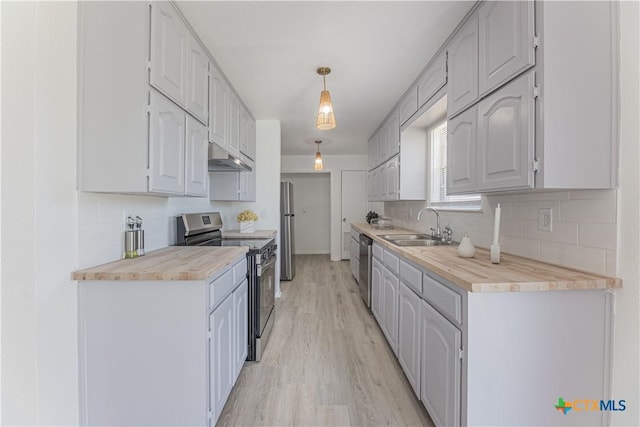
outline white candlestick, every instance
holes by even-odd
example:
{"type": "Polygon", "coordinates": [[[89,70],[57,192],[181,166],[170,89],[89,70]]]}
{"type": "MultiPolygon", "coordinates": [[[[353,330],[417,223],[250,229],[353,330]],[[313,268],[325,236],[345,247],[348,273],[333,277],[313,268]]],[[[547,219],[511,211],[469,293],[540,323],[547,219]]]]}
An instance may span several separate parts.
{"type": "Polygon", "coordinates": [[[494,226],[493,245],[497,245],[499,242],[499,234],[500,224],[501,208],[499,202],[495,210],[494,226]]]}

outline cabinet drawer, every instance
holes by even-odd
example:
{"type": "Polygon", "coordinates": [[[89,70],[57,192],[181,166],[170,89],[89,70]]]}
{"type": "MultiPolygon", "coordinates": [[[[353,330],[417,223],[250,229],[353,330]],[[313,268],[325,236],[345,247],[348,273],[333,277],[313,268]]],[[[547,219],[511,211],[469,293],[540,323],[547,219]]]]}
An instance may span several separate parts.
{"type": "Polygon", "coordinates": [[[209,284],[209,288],[210,308],[214,308],[219,304],[233,291],[234,287],[233,273],[231,269],[229,269],[220,276],[214,280],[209,284]]]}
{"type": "Polygon", "coordinates": [[[417,268],[411,265],[405,261],[401,259],[399,268],[402,281],[415,292],[419,295],[423,294],[422,293],[422,277],[423,273],[417,268]]]}
{"type": "Polygon", "coordinates": [[[383,263],[389,270],[390,271],[396,275],[398,275],[399,271],[399,257],[391,252],[387,250],[384,250],[384,254],[383,263]]]}
{"type": "Polygon", "coordinates": [[[247,276],[247,260],[245,256],[240,262],[236,263],[233,267],[233,284],[236,285],[242,282],[247,276]]]}
{"type": "Polygon", "coordinates": [[[454,320],[460,325],[462,322],[462,312],[461,308],[462,302],[462,297],[460,295],[441,284],[426,274],[423,274],[423,286],[422,295],[424,299],[433,305],[445,315],[454,320]]]}
{"type": "Polygon", "coordinates": [[[381,261],[383,261],[383,248],[380,246],[376,244],[373,244],[373,249],[372,247],[373,255],[374,257],[381,261]]]}

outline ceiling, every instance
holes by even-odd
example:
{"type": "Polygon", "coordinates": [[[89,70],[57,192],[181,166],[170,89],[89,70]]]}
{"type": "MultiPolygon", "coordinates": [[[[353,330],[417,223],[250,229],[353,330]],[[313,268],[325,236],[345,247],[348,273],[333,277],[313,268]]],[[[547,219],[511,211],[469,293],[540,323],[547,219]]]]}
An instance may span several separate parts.
{"type": "Polygon", "coordinates": [[[277,119],[281,121],[282,155],[314,154],[316,147],[313,140],[322,139],[321,151],[325,154],[367,154],[366,142],[402,95],[472,6],[474,1],[215,1],[192,2],[182,1],[177,4],[256,119],[277,119]],[[316,130],[315,121],[323,79],[315,71],[320,66],[329,66],[332,70],[325,81],[333,101],[337,127],[331,130],[316,130]]]}

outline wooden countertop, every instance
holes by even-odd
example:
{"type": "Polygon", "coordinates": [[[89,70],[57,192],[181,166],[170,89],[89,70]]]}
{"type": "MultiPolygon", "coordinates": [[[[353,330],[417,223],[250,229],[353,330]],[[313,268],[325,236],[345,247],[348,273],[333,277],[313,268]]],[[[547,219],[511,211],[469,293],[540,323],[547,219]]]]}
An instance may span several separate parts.
{"type": "Polygon", "coordinates": [[[368,235],[379,244],[446,279],[470,292],[510,292],[533,291],[575,290],[619,288],[623,285],[621,279],[608,277],[508,254],[501,253],[501,264],[491,264],[490,253],[488,249],[477,248],[475,258],[462,258],[457,255],[457,246],[413,247],[399,247],[379,237],[381,235],[415,233],[415,231],[398,228],[390,230],[376,230],[366,223],[351,224],[357,231],[368,235]]]}
{"type": "Polygon", "coordinates": [[[245,239],[266,239],[275,238],[277,230],[257,230],[251,233],[240,233],[239,229],[232,230],[222,231],[223,238],[230,239],[236,239],[240,238],[245,239]]]}
{"type": "Polygon", "coordinates": [[[244,247],[194,247],[173,246],[148,252],[145,256],[133,259],[123,259],[72,273],[72,280],[86,281],[103,280],[121,280],[125,281],[138,280],[204,280],[229,266],[246,253],[248,249],[244,247]]]}

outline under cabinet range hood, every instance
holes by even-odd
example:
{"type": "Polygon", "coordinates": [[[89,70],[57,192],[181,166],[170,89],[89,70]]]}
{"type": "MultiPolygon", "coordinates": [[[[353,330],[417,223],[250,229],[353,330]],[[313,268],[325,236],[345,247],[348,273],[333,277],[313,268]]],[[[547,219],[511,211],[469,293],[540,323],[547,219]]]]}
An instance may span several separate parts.
{"type": "Polygon", "coordinates": [[[235,156],[230,153],[221,147],[214,143],[209,143],[208,152],[208,170],[218,172],[251,172],[252,170],[251,166],[239,156],[235,156]]]}

